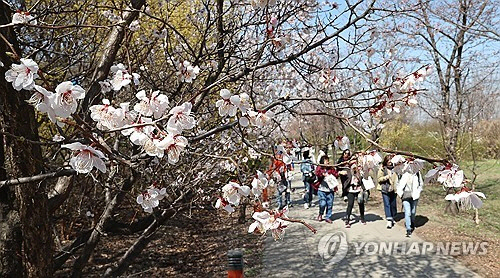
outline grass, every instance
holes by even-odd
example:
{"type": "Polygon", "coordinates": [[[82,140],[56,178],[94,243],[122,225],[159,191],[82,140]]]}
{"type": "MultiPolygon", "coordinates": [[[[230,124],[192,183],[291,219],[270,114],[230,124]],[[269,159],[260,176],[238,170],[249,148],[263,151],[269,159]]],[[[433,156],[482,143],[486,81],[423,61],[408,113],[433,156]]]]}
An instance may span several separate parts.
{"type": "MultiPolygon", "coordinates": [[[[429,185],[424,189],[422,201],[419,207],[425,210],[436,212],[438,215],[443,213],[443,219],[439,219],[459,231],[469,234],[478,234],[478,229],[481,236],[491,236],[499,238],[500,234],[500,162],[495,160],[486,160],[477,162],[475,173],[478,175],[475,181],[477,191],[483,192],[487,197],[483,202],[483,207],[479,209],[479,214],[480,224],[477,226],[473,220],[475,212],[474,210],[462,211],[455,217],[450,219],[444,215],[444,209],[447,203],[444,199],[445,193],[441,185],[429,185]],[[447,218],[451,221],[446,221],[447,218]]],[[[462,167],[467,178],[472,178],[472,162],[465,162],[462,167]]]]}
{"type": "MultiPolygon", "coordinates": [[[[487,196],[483,203],[483,207],[478,210],[480,223],[478,224],[474,223],[475,210],[461,211],[455,216],[443,213],[448,202],[444,200],[446,193],[441,185],[427,185],[422,193],[417,210],[417,215],[422,215],[428,217],[429,222],[422,227],[419,232],[424,238],[434,241],[488,241],[490,245],[488,252],[487,257],[477,257],[471,256],[463,258],[463,262],[481,275],[488,277],[496,277],[495,273],[500,272],[500,267],[498,260],[500,244],[500,161],[494,160],[485,160],[476,163],[474,172],[478,175],[475,180],[475,190],[482,192],[487,196]]],[[[467,178],[472,179],[474,176],[472,172],[473,167],[473,163],[469,162],[465,162],[460,164],[467,178]]]]}

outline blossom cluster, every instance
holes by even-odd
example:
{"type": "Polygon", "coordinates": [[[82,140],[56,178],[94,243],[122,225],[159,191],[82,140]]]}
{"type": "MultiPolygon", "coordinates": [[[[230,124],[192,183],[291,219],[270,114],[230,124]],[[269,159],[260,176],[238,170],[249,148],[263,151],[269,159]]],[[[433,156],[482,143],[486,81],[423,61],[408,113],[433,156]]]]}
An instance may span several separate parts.
{"type": "Polygon", "coordinates": [[[266,211],[254,212],[252,216],[255,222],[250,225],[248,232],[251,233],[264,234],[270,230],[274,239],[277,240],[283,238],[285,231],[289,224],[287,220],[283,220],[288,218],[286,214],[288,211],[288,207],[286,207],[280,211],[266,211]]]}
{"type": "Polygon", "coordinates": [[[219,115],[223,117],[226,116],[233,117],[237,115],[238,109],[241,113],[241,117],[239,119],[239,124],[244,127],[251,125],[261,128],[270,123],[275,116],[273,112],[269,110],[265,111],[255,111],[251,110],[250,98],[248,94],[244,93],[237,95],[233,95],[230,90],[226,89],[221,89],[220,92],[221,99],[216,102],[216,106],[218,110],[219,115]]]}
{"type": "Polygon", "coordinates": [[[28,12],[20,11],[18,11],[13,15],[12,19],[12,23],[15,24],[30,24],[35,25],[37,24],[37,20],[28,12]]]}
{"type": "Polygon", "coordinates": [[[337,136],[334,142],[334,145],[336,149],[339,149],[343,151],[350,148],[350,141],[348,137],[346,136],[337,136]]]}
{"type": "Polygon", "coordinates": [[[233,206],[238,206],[242,197],[250,195],[250,188],[247,186],[243,186],[234,181],[230,181],[230,182],[222,187],[222,196],[218,198],[215,207],[218,208],[222,208],[230,213],[234,212],[233,206]]]}
{"type": "MultiPolygon", "coordinates": [[[[424,81],[426,77],[430,75],[432,71],[432,67],[429,64],[408,75],[401,77],[395,77],[392,88],[386,89],[385,93],[379,96],[377,102],[370,109],[370,114],[376,117],[381,117],[383,114],[400,113],[403,107],[397,102],[401,102],[405,105],[414,106],[418,104],[416,97],[419,90],[416,84],[424,81]],[[403,96],[399,98],[396,96],[403,96]]],[[[377,83],[381,79],[377,78],[374,78],[374,83],[377,83]]]]}
{"type": "Polygon", "coordinates": [[[154,186],[152,186],[145,191],[140,194],[136,199],[136,202],[140,205],[141,205],[145,212],[152,213],[154,208],[158,206],[159,205],[159,201],[163,199],[166,195],[166,188],[163,188],[159,189],[154,186]]]}
{"type": "Polygon", "coordinates": [[[482,202],[479,197],[486,198],[485,194],[481,192],[474,191],[470,189],[466,186],[467,181],[464,175],[463,170],[459,170],[458,165],[454,164],[447,164],[443,166],[439,166],[428,171],[428,172],[425,176],[425,180],[428,182],[437,182],[443,184],[443,186],[449,189],[460,189],[454,193],[448,194],[445,198],[445,200],[452,201],[456,201],[461,206],[465,208],[478,208],[482,207],[482,202]]]}
{"type": "Polygon", "coordinates": [[[169,104],[168,97],[158,91],[154,91],[148,96],[144,90],[140,90],[136,95],[138,102],[134,105],[133,110],[129,110],[129,103],[124,103],[120,104],[120,108],[115,108],[111,106],[108,100],[104,99],[102,105],[95,105],[90,107],[91,114],[91,118],[97,122],[97,128],[104,130],[109,129],[121,129],[121,133],[125,136],[129,136],[130,141],[135,145],[142,146],[146,154],[160,158],[166,154],[169,163],[174,164],[178,162],[180,155],[188,144],[188,140],[184,136],[180,135],[184,129],[191,129],[195,126],[196,122],[191,113],[192,104],[188,102],[175,106],[166,114],[169,104]],[[154,123],[168,116],[169,117],[166,130],[161,129],[154,123]]]}

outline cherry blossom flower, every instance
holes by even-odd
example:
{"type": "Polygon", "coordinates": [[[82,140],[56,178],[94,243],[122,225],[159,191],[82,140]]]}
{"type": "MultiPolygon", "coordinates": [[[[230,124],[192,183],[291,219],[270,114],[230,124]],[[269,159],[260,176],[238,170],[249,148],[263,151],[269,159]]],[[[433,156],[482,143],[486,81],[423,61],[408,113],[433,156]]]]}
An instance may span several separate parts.
{"type": "Polygon", "coordinates": [[[428,171],[424,177],[424,181],[425,183],[429,183],[432,182],[437,181],[437,177],[439,176],[439,172],[446,168],[443,166],[439,166],[437,167],[432,169],[428,171]]]}
{"type": "Polygon", "coordinates": [[[423,169],[425,161],[420,159],[413,159],[411,160],[406,160],[404,164],[403,172],[408,172],[412,174],[416,174],[418,172],[423,169]]]}
{"type": "Polygon", "coordinates": [[[113,87],[113,90],[118,91],[123,87],[127,86],[133,81],[134,84],[138,86],[139,82],[140,75],[136,73],[129,74],[125,66],[121,63],[118,64],[113,66],[109,69],[114,73],[114,75],[110,83],[113,87]]]}
{"type": "Polygon", "coordinates": [[[473,208],[478,209],[482,207],[483,203],[479,197],[485,199],[486,197],[484,193],[480,192],[473,191],[464,186],[460,191],[454,194],[448,194],[445,198],[445,200],[452,201],[456,201],[460,206],[465,208],[468,209],[473,208]]]}
{"type": "Polygon", "coordinates": [[[410,97],[409,99],[408,97],[407,103],[410,107],[414,107],[418,105],[418,102],[416,98],[412,97],[410,97]]]}
{"type": "Polygon", "coordinates": [[[254,212],[252,216],[256,221],[250,225],[248,232],[253,233],[257,230],[258,232],[262,234],[273,227],[274,218],[268,211],[264,211],[262,212],[254,212]]]}
{"type": "Polygon", "coordinates": [[[462,170],[458,170],[458,166],[457,165],[453,165],[453,166],[445,168],[444,170],[440,171],[437,180],[437,182],[441,183],[446,187],[454,187],[458,188],[462,187],[462,183],[464,179],[464,174],[462,170]]]}
{"type": "Polygon", "coordinates": [[[241,198],[243,196],[248,196],[250,192],[250,187],[246,186],[242,186],[235,182],[231,181],[222,188],[223,195],[223,199],[233,205],[238,206],[241,198]]]}
{"type": "Polygon", "coordinates": [[[159,205],[159,201],[163,199],[166,194],[166,189],[162,187],[161,191],[156,188],[148,188],[145,192],[141,193],[136,199],[136,202],[141,205],[145,212],[151,213],[153,212],[153,208],[157,207],[159,205]]]}
{"type": "Polygon", "coordinates": [[[54,97],[54,93],[46,90],[46,89],[40,86],[36,85],[34,87],[36,91],[27,102],[35,107],[39,112],[43,113],[47,113],[48,117],[52,122],[56,123],[57,121],[55,113],[51,106],[52,106],[52,102],[54,97]]]}
{"type": "Polygon", "coordinates": [[[113,129],[122,126],[123,120],[124,115],[121,110],[115,108],[111,106],[109,100],[103,99],[103,105],[94,105],[89,108],[91,112],[91,118],[97,122],[97,128],[101,130],[113,129]]]}
{"type": "Polygon", "coordinates": [[[140,22],[139,20],[135,20],[131,22],[129,26],[129,30],[133,32],[138,31],[140,28],[140,22]]]}
{"type": "Polygon", "coordinates": [[[403,174],[403,170],[405,166],[406,159],[401,155],[395,155],[391,158],[391,162],[394,166],[393,171],[394,171],[399,174],[403,174]]]}
{"type": "Polygon", "coordinates": [[[103,173],[107,172],[106,171],[106,167],[104,161],[105,157],[102,152],[91,147],[78,142],[69,144],[65,144],[60,147],[67,148],[72,150],[77,151],[75,156],[70,159],[70,163],[71,167],[79,173],[88,173],[95,167],[103,173]]]}
{"type": "Polygon", "coordinates": [[[15,24],[30,24],[35,25],[37,24],[37,20],[32,16],[31,16],[29,12],[18,11],[13,15],[12,19],[12,23],[15,24]]]}
{"type": "Polygon", "coordinates": [[[233,95],[232,95],[230,91],[226,89],[221,89],[220,94],[220,96],[224,99],[216,101],[216,107],[218,108],[219,114],[221,117],[228,115],[231,117],[235,116],[237,112],[237,108],[240,103],[240,99],[239,96],[233,95]]]}
{"type": "Polygon", "coordinates": [[[337,136],[335,142],[334,140],[334,144],[335,148],[337,148],[343,151],[350,148],[350,141],[348,137],[346,136],[337,136]]]}
{"type": "Polygon", "coordinates": [[[195,118],[191,116],[191,111],[192,105],[190,102],[186,102],[181,105],[175,107],[170,110],[169,114],[172,115],[169,119],[167,125],[167,132],[174,134],[180,134],[184,130],[193,128],[196,124],[195,118]]]}
{"type": "Polygon", "coordinates": [[[188,140],[184,137],[180,135],[168,134],[164,139],[157,143],[157,147],[163,150],[167,153],[168,159],[169,164],[174,164],[178,162],[180,155],[185,148],[188,144],[188,140]]]}
{"type": "Polygon", "coordinates": [[[367,154],[362,156],[362,166],[364,173],[368,173],[369,171],[374,169],[382,162],[382,158],[379,153],[375,150],[374,150],[372,151],[371,151],[367,154]]]}
{"type": "Polygon", "coordinates": [[[53,136],[52,141],[57,142],[61,142],[65,140],[65,137],[59,134],[57,134],[53,136]]]}
{"type": "Polygon", "coordinates": [[[76,99],[83,99],[85,96],[85,91],[82,87],[78,85],[74,85],[71,81],[65,81],[58,85],[55,90],[55,95],[54,100],[52,103],[52,108],[54,109],[56,116],[63,118],[67,118],[76,111],[78,104],[76,99]]]}
{"type": "Polygon", "coordinates": [[[177,73],[178,79],[182,82],[192,83],[192,81],[196,78],[200,71],[199,67],[197,66],[192,66],[190,62],[186,61],[183,61],[185,62],[179,64],[179,70],[177,73]]]}
{"type": "Polygon", "coordinates": [[[252,184],[252,188],[251,191],[254,196],[258,197],[262,195],[263,189],[267,188],[268,184],[268,180],[265,175],[261,171],[257,171],[257,175],[256,176],[252,181],[251,186],[252,184]]]}
{"type": "Polygon", "coordinates": [[[250,225],[248,232],[250,233],[254,233],[256,232],[262,234],[266,233],[266,231],[271,230],[274,240],[282,239],[286,229],[289,223],[279,217],[286,217],[287,207],[281,213],[277,212],[272,214],[267,211],[259,212],[255,212],[252,216],[256,221],[250,225]]]}
{"type": "MultiPolygon", "coordinates": [[[[144,142],[148,139],[150,134],[154,131],[154,127],[150,125],[145,125],[143,126],[137,126],[127,129],[122,130],[122,134],[126,136],[130,136],[130,140],[133,144],[138,145],[143,145],[144,142]]],[[[136,124],[147,124],[152,122],[151,118],[144,117],[140,117],[137,122],[133,123],[136,124]]]]}
{"type": "Polygon", "coordinates": [[[12,82],[12,87],[18,91],[23,89],[28,90],[33,89],[35,84],[34,80],[39,77],[37,73],[39,69],[38,64],[31,59],[20,58],[21,64],[12,64],[10,69],[5,73],[5,78],[7,82],[12,82]]]}
{"type": "Polygon", "coordinates": [[[244,116],[242,117],[240,117],[239,120],[238,119],[240,125],[244,127],[247,127],[249,125],[250,121],[248,117],[244,116]]]}
{"type": "Polygon", "coordinates": [[[215,207],[216,208],[218,209],[222,207],[225,210],[229,213],[231,213],[235,211],[235,209],[226,201],[220,197],[219,197],[216,202],[215,207]]]}
{"type": "Polygon", "coordinates": [[[242,93],[240,94],[239,95],[239,102],[236,102],[235,104],[240,110],[242,114],[243,115],[247,114],[247,111],[249,111],[251,107],[250,98],[248,94],[246,93],[242,93]]]}
{"type": "Polygon", "coordinates": [[[152,116],[157,119],[162,117],[169,104],[169,101],[166,95],[162,94],[158,91],[153,91],[150,98],[146,97],[146,91],[142,90],[135,95],[141,101],[135,105],[134,108],[135,111],[147,117],[152,116]]]}
{"type": "Polygon", "coordinates": [[[107,93],[112,91],[114,87],[113,86],[110,82],[110,81],[106,79],[106,80],[98,82],[101,88],[101,92],[103,93],[107,93]]]}
{"type": "Polygon", "coordinates": [[[251,124],[260,128],[261,128],[271,123],[272,119],[275,115],[273,111],[267,110],[269,111],[262,111],[258,112],[252,111],[248,111],[247,113],[249,117],[250,121],[251,124]]]}
{"type": "Polygon", "coordinates": [[[159,148],[158,145],[161,140],[157,138],[151,138],[147,137],[142,143],[143,148],[148,155],[151,156],[158,156],[156,157],[161,158],[163,157],[165,152],[164,149],[159,148]]]}

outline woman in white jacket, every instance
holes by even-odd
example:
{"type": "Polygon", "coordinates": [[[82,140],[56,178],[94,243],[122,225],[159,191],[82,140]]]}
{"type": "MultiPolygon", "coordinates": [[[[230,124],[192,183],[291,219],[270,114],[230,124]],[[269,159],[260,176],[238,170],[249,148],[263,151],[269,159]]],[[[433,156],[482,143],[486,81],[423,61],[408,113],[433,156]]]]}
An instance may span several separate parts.
{"type": "Polygon", "coordinates": [[[419,171],[415,174],[407,172],[402,175],[399,181],[396,192],[398,196],[400,196],[402,200],[405,216],[406,236],[410,237],[412,233],[415,228],[415,222],[416,210],[421,191],[423,190],[423,182],[421,173],[419,171]]]}

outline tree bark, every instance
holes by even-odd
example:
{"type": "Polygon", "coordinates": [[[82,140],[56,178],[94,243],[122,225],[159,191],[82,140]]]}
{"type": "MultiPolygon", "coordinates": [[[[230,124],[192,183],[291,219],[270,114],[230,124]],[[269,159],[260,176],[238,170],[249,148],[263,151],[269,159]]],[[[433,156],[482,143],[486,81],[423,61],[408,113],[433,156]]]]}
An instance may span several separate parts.
{"type": "MultiPolygon", "coordinates": [[[[53,243],[48,210],[48,201],[45,183],[42,181],[2,188],[1,213],[2,238],[0,240],[0,260],[7,264],[0,266],[0,276],[7,277],[13,276],[18,277],[23,275],[29,277],[51,277],[53,273],[52,257],[53,253],[53,243]],[[22,264],[22,270],[18,266],[22,264]]],[[[0,78],[0,127],[2,131],[7,132],[21,138],[38,141],[38,135],[34,110],[26,102],[29,93],[25,91],[16,91],[4,78],[0,78]]],[[[35,144],[9,137],[4,137],[2,142],[2,163],[5,170],[3,179],[36,175],[41,173],[43,164],[40,146],[35,144]]],[[[5,53],[14,51],[20,53],[14,31],[11,27],[1,29],[3,38],[0,42],[0,59],[5,65],[0,71],[0,76],[5,76],[5,72],[12,62],[5,53]]],[[[0,25],[10,23],[11,19],[10,9],[4,2],[0,2],[0,25]]]]}

